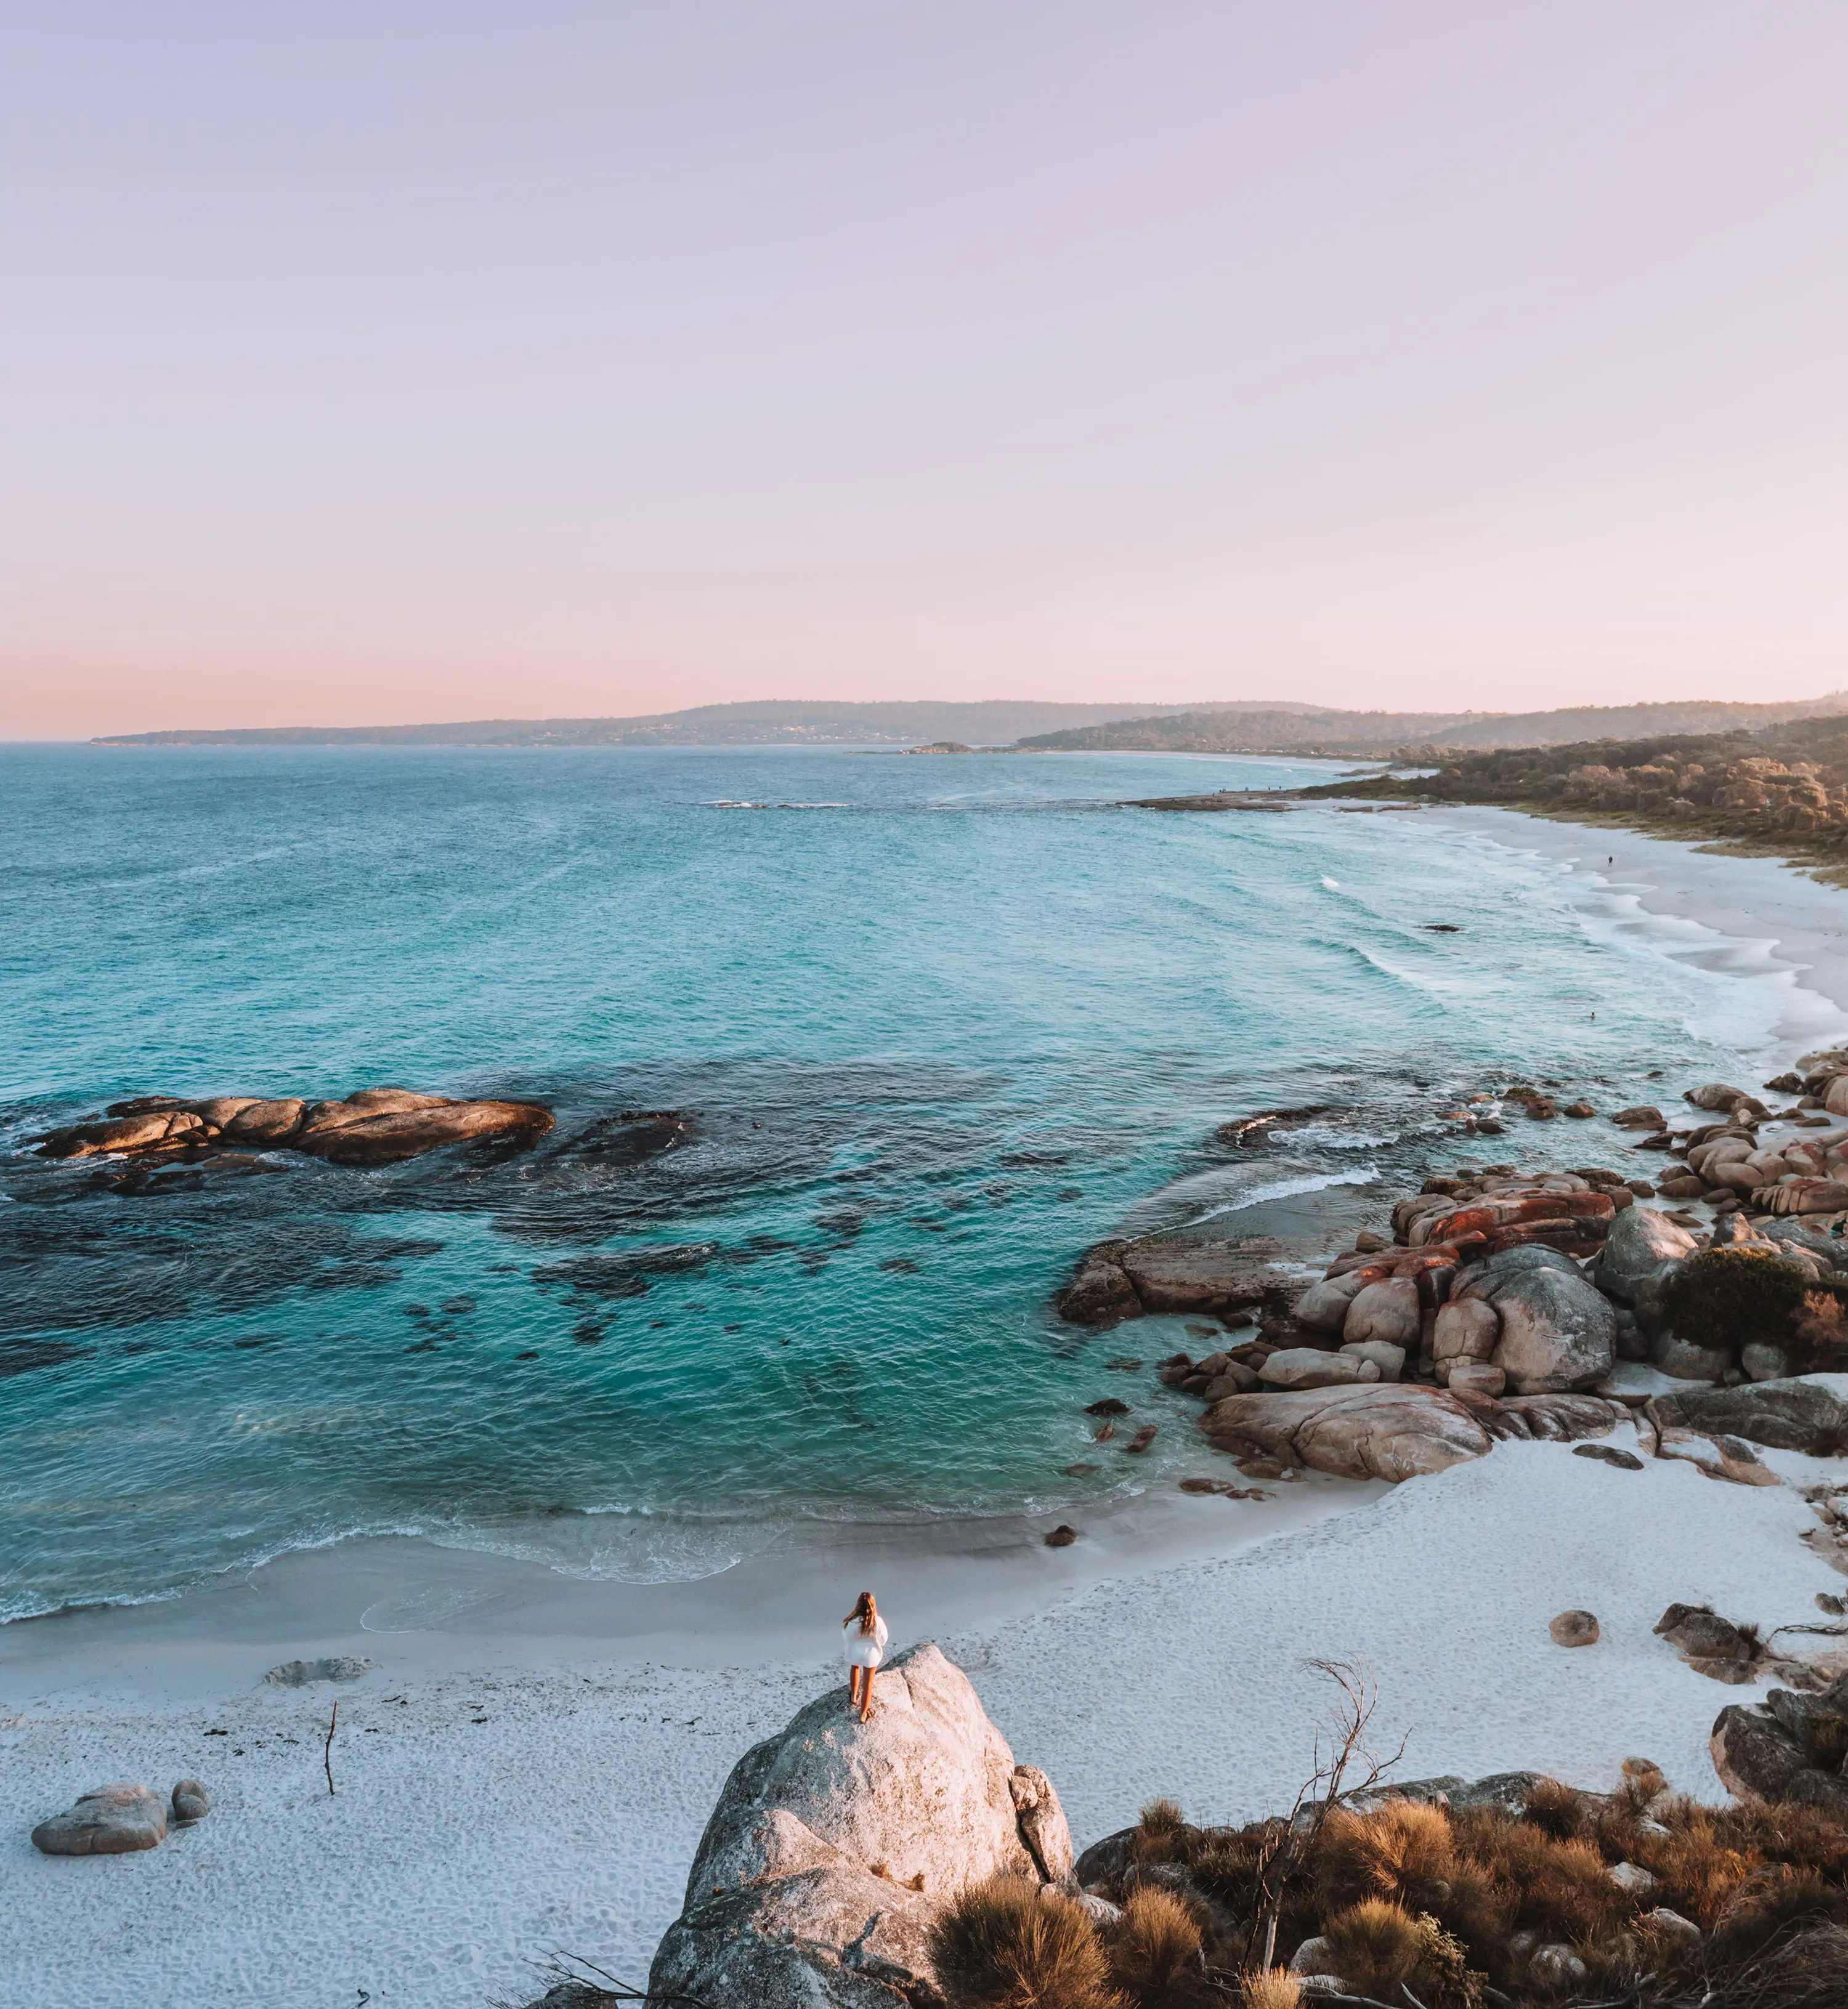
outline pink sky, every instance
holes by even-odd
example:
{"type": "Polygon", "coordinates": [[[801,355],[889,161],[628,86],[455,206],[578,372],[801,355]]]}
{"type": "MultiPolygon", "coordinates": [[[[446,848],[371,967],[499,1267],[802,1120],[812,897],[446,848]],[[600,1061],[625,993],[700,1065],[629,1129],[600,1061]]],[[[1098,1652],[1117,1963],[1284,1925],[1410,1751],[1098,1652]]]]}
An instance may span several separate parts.
{"type": "Polygon", "coordinates": [[[1235,699],[1509,709],[1676,696],[1793,697],[1848,686],[1848,10],[1836,0],[1203,2],[750,0],[750,4],[99,5],[71,0],[0,21],[0,737],[162,728],[630,713],[746,696],[1235,699]]]}

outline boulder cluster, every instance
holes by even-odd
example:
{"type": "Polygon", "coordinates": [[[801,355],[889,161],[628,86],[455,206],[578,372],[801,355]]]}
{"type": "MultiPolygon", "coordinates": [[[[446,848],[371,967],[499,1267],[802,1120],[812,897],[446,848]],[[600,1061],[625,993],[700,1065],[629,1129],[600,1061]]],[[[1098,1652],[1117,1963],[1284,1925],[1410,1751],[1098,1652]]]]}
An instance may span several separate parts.
{"type": "MultiPolygon", "coordinates": [[[[1513,1164],[1462,1166],[1392,1208],[1390,1235],[1365,1231],[1314,1279],[1274,1241],[1215,1242],[1153,1236],[1094,1246],[1059,1302],[1066,1319],[1097,1327],[1160,1312],[1216,1316],[1229,1343],[1201,1359],[1176,1353],[1160,1363],[1162,1380],[1204,1401],[1206,1435],[1257,1478],[1300,1465],[1346,1476],[1396,1480],[1485,1454],[1499,1437],[1581,1438],[1605,1433],[1643,1398],[1624,1396],[1612,1377],[1619,1361],[1644,1362],[1689,1383],[1765,1384],[1768,1402],[1734,1405],[1745,1420],[1721,1423],[1666,1415],[1651,1440],[1660,1455],[1685,1455],[1719,1476],[1749,1483],[1777,1483],[1743,1442],[1733,1452],[1697,1437],[1754,1438],[1760,1414],[1779,1443],[1779,1394],[1801,1375],[1848,1369],[1848,1245],[1804,1205],[1825,1182],[1787,1159],[1781,1173],[1759,1152],[1750,1175],[1778,1182],[1747,1189],[1755,1214],[1728,1186],[1708,1227],[1694,1214],[1647,1204],[1656,1187],[1605,1167],[1524,1171],[1513,1164]]],[[[1717,1082],[1691,1092],[1690,1101],[1727,1116],[1708,1141],[1716,1178],[1740,1177],[1728,1149],[1769,1114],[1743,1092],[1717,1082]]],[[[1772,1086],[1821,1089],[1848,1105],[1848,1057],[1811,1056],[1811,1074],[1772,1086]]],[[[1637,1107],[1612,1119],[1626,1128],[1662,1129],[1661,1111],[1637,1107]]]]}
{"type": "Polygon", "coordinates": [[[218,1155],[289,1150],[344,1165],[377,1165],[406,1159],[443,1145],[487,1138],[530,1141],[552,1129],[552,1114],[539,1105],[499,1100],[455,1100],[382,1086],[361,1090],[339,1101],[231,1096],[189,1100],[154,1095],[111,1104],[101,1115],[55,1131],[36,1140],[40,1155],[57,1158],[101,1157],[126,1164],[130,1172],[144,1174],[157,1166],[193,1166],[218,1155]]]}

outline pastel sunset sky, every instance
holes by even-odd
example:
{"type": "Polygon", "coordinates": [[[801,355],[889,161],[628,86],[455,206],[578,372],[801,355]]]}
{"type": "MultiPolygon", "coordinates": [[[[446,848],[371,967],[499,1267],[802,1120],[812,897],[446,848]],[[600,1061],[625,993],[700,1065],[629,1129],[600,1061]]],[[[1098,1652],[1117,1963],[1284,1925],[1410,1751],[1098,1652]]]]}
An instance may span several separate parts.
{"type": "Polygon", "coordinates": [[[0,19],[0,738],[200,726],[623,714],[747,696],[1261,699],[1504,710],[1676,696],[1799,697],[1848,686],[1848,9],[1838,0],[622,0],[112,5],[62,0],[0,19]]]}

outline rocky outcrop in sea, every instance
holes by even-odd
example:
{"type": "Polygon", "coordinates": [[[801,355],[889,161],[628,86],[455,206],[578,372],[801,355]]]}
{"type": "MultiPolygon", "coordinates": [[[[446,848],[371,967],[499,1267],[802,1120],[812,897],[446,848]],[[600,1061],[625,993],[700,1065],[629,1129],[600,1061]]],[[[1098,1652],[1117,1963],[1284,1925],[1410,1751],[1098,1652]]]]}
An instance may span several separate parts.
{"type": "MultiPolygon", "coordinates": [[[[1644,1419],[1660,1450],[1693,1433],[1761,1442],[1836,1440],[1836,1396],[1804,1378],[1848,1373],[1848,1133],[1760,1143],[1765,1125],[1827,1124],[1829,1097],[1848,1113],[1848,1054],[1830,1052],[1767,1086],[1802,1095],[1796,1107],[1776,1112],[1744,1090],[1717,1082],[1689,1092],[1688,1104],[1724,1120],[1676,1133],[1654,1107],[1622,1110],[1609,1120],[1620,1130],[1649,1132],[1629,1148],[1682,1153],[1655,1181],[1603,1166],[1523,1169],[1515,1162],[1467,1165],[1430,1178],[1314,1275],[1279,1241],[1169,1233],[1099,1243],[1085,1254],[1058,1303],[1065,1320],[1097,1329],[1165,1313],[1217,1319],[1227,1343],[1201,1358],[1173,1354],[1159,1365],[1162,1380],[1203,1400],[1205,1435],[1255,1478],[1301,1465],[1347,1477],[1399,1480],[1487,1454],[1498,1439],[1593,1437],[1650,1404],[1648,1391],[1622,1385],[1622,1363],[1645,1363],[1691,1389],[1644,1419]],[[1658,1197],[1706,1202],[1711,1217],[1646,1203],[1658,1197]]],[[[1775,1483],[1743,1448],[1708,1458],[1716,1474],[1750,1483],[1775,1483]]],[[[1509,1091],[1534,1121],[1593,1113],[1589,1105],[1509,1091]]]]}
{"type": "Polygon", "coordinates": [[[126,1162],[132,1170],[168,1164],[196,1164],[220,1153],[289,1150],[345,1166],[369,1166],[401,1161],[445,1145],[481,1139],[534,1141],[553,1128],[552,1112],[536,1104],[498,1100],[456,1100],[384,1086],[364,1090],[338,1101],[232,1095],[190,1100],[154,1095],[111,1104],[101,1115],[50,1132],[36,1141],[40,1155],[55,1158],[99,1157],[126,1162]]]}

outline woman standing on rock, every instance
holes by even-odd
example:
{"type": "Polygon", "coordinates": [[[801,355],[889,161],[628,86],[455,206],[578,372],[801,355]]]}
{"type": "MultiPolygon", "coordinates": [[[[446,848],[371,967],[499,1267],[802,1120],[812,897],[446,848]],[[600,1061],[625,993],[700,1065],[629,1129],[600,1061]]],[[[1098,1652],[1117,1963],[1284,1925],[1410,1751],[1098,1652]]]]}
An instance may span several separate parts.
{"type": "Polygon", "coordinates": [[[849,1670],[850,1708],[858,1707],[860,1723],[865,1724],[871,1713],[874,1673],[880,1664],[889,1635],[885,1622],[878,1614],[874,1593],[864,1591],[843,1625],[843,1651],[849,1670]]]}

